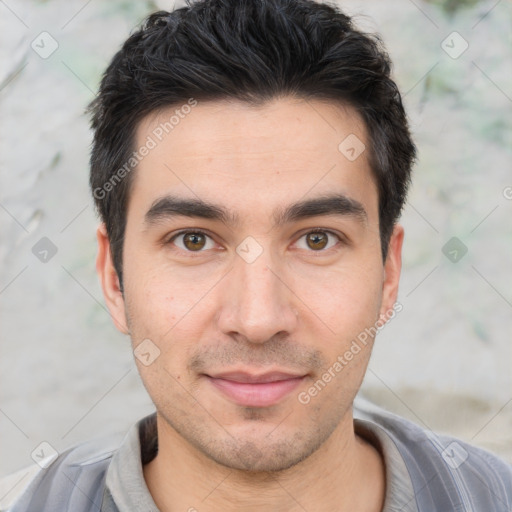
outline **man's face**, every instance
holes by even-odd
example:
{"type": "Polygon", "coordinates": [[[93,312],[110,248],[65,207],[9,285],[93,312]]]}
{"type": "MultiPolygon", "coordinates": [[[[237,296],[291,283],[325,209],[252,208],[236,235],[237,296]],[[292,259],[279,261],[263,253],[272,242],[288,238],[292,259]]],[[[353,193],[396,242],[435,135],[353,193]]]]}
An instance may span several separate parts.
{"type": "MultiPolygon", "coordinates": [[[[401,227],[395,228],[386,265],[382,263],[379,230],[377,188],[369,167],[367,150],[354,160],[354,152],[339,143],[346,140],[369,146],[364,125],[354,110],[319,101],[303,101],[284,98],[257,108],[238,102],[201,102],[158,142],[162,126],[174,113],[176,107],[148,116],[138,127],[136,149],[147,143],[149,135],[157,144],[137,166],[130,194],[123,256],[124,298],[114,284],[105,292],[112,315],[126,324],[135,348],[144,341],[144,356],[137,362],[142,380],[156,406],[165,435],[227,467],[256,470],[276,470],[288,468],[316,451],[334,432],[349,428],[352,401],[360,386],[371,352],[371,340],[340,367],[335,365],[362,331],[373,326],[395,303],[400,266],[401,227]],[[291,208],[294,204],[312,201],[308,208],[291,208]],[[200,202],[215,207],[214,211],[196,207],[200,202]],[[309,391],[320,378],[316,393],[309,391]],[[197,202],[185,207],[177,201],[197,202]]],[[[106,240],[100,229],[100,254],[98,266],[114,274],[106,240]]]]}

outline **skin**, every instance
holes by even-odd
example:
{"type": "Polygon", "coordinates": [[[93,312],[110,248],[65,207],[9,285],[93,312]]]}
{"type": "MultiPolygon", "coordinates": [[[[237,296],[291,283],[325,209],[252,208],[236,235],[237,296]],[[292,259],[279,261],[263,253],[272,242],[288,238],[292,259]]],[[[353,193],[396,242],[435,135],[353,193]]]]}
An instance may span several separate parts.
{"type": "MultiPolygon", "coordinates": [[[[104,225],[99,226],[97,268],[108,307],[119,330],[130,335],[134,347],[149,338],[161,353],[148,367],[136,360],[143,383],[156,406],[159,448],[157,457],[143,468],[147,485],[159,510],[248,511],[340,510],[379,511],[384,506],[385,470],[380,452],[354,432],[352,404],[366,371],[373,339],[306,405],[297,400],[299,393],[307,391],[348,348],[359,333],[387,315],[396,301],[401,265],[403,227],[395,225],[386,261],[382,261],[379,233],[378,196],[366,149],[356,161],[349,161],[337,148],[348,135],[354,134],[369,148],[364,124],[354,109],[327,102],[285,97],[256,107],[234,101],[201,102],[139,163],[131,189],[124,246],[124,295],[120,290],[104,225]],[[232,369],[256,373],[278,369],[307,375],[297,388],[276,404],[265,407],[245,407],[226,398],[203,375],[232,369]],[[350,215],[318,215],[274,227],[273,211],[300,200],[316,198],[335,191],[361,203],[366,213],[365,221],[350,215]],[[168,194],[220,204],[240,217],[237,225],[211,219],[163,216],[148,224],[144,216],[157,200],[168,194]],[[249,264],[235,250],[246,237],[254,237],[263,252],[249,264]],[[184,243],[184,236],[172,238],[180,230],[204,229],[210,236],[191,246],[184,243]],[[319,250],[306,235],[320,227],[326,247],[319,250]]],[[[174,112],[175,107],[147,116],[137,128],[137,147],[174,112]]]]}

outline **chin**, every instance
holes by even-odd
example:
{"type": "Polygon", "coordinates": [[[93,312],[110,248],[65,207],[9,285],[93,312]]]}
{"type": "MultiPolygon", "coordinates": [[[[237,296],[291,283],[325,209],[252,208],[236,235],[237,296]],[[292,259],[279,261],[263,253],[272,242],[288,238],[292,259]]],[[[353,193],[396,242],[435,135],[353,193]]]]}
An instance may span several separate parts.
{"type": "Polygon", "coordinates": [[[214,450],[202,449],[204,454],[217,463],[231,469],[254,473],[271,472],[279,472],[292,468],[307,458],[319,448],[324,440],[318,438],[305,440],[300,433],[293,436],[286,436],[286,439],[276,440],[270,443],[264,435],[259,440],[230,439],[225,443],[216,443],[214,450]]]}

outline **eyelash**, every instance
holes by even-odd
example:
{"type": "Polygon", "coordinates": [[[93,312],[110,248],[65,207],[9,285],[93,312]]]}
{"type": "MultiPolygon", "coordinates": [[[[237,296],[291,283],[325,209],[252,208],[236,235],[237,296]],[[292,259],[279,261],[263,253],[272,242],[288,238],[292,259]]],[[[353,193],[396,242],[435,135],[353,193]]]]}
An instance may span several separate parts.
{"type": "MultiPolygon", "coordinates": [[[[324,228],[319,227],[317,228],[313,228],[302,234],[297,240],[299,240],[305,236],[312,233],[326,233],[337,238],[339,242],[346,245],[348,243],[344,237],[324,228]]],[[[165,245],[169,245],[177,238],[182,235],[191,233],[196,234],[200,234],[212,239],[211,235],[207,232],[199,228],[195,229],[188,229],[182,230],[176,233],[169,239],[165,243],[165,245]]],[[[330,250],[335,248],[339,244],[335,244],[334,246],[328,249],[316,251],[313,250],[307,251],[313,253],[318,253],[321,255],[329,252],[330,250]]],[[[201,250],[199,251],[186,251],[189,255],[195,256],[205,251],[201,250]]],[[[182,250],[184,249],[178,248],[176,250],[182,250]]]]}

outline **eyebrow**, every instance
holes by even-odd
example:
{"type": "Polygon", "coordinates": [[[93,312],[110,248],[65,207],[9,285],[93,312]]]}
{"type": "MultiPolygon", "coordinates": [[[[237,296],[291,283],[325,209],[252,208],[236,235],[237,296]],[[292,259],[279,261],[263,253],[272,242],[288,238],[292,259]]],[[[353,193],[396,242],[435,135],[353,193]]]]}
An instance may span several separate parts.
{"type": "MultiPolygon", "coordinates": [[[[274,228],[297,221],[318,216],[329,216],[333,215],[353,218],[361,224],[367,224],[367,213],[364,207],[359,201],[342,194],[331,194],[315,198],[296,202],[284,208],[278,207],[273,212],[274,228]]],[[[219,221],[227,225],[236,226],[240,225],[240,216],[220,205],[213,204],[197,198],[186,198],[167,195],[154,201],[150,208],[145,215],[145,223],[148,227],[160,221],[180,216],[184,217],[205,219],[219,221]]]]}

